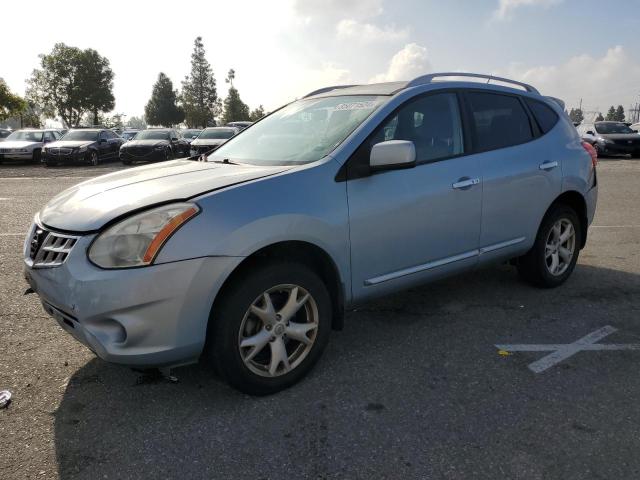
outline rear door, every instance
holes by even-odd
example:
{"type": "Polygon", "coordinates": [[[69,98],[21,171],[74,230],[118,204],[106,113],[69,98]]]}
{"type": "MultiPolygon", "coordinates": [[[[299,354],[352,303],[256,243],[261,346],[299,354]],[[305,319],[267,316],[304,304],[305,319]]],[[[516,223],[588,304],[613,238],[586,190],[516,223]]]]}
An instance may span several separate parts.
{"type": "Polygon", "coordinates": [[[480,227],[482,190],[480,165],[473,156],[469,156],[463,132],[458,96],[455,92],[428,94],[409,100],[386,119],[370,137],[359,148],[347,163],[347,185],[350,228],[352,280],[353,298],[357,300],[386,293],[473,266],[477,263],[477,252],[480,227]],[[411,168],[373,172],[368,168],[371,148],[374,144],[389,140],[411,140],[416,148],[416,166],[411,168]]]}
{"type": "Polygon", "coordinates": [[[522,96],[482,91],[470,91],[465,94],[474,140],[474,150],[479,153],[475,156],[481,166],[483,175],[483,197],[480,242],[480,261],[485,262],[510,257],[524,253],[532,246],[540,223],[548,207],[560,193],[562,180],[561,161],[562,149],[554,148],[553,134],[543,135],[522,96]]]}

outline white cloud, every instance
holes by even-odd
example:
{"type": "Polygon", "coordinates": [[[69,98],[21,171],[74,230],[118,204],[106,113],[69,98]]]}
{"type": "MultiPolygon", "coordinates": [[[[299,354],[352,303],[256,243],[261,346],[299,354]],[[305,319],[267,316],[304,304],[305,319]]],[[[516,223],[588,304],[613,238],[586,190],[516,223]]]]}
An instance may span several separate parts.
{"type": "Polygon", "coordinates": [[[431,70],[431,65],[428,59],[428,53],[426,48],[415,43],[411,43],[406,45],[392,57],[386,72],[374,76],[370,81],[373,82],[384,82],[402,80],[409,80],[420,75],[427,73],[431,70]]]}
{"type": "Polygon", "coordinates": [[[505,20],[510,18],[514,10],[515,10],[523,6],[535,6],[547,8],[563,1],[564,0],[499,0],[499,4],[493,15],[494,19],[501,20],[505,20]]]}
{"type": "Polygon", "coordinates": [[[354,40],[363,43],[400,41],[407,39],[409,32],[408,28],[397,29],[394,25],[382,27],[369,23],[364,23],[351,19],[344,19],[337,24],[336,31],[338,39],[343,40],[354,40]]]}
{"type": "Polygon", "coordinates": [[[640,63],[629,55],[621,45],[611,48],[601,57],[595,57],[585,54],[573,57],[563,64],[529,67],[519,64],[513,64],[504,70],[496,73],[511,78],[529,83],[537,88],[544,94],[555,96],[561,98],[566,102],[568,107],[577,106],[582,97],[584,109],[605,111],[611,105],[623,104],[625,110],[631,102],[636,101],[640,82],[640,63]]]}

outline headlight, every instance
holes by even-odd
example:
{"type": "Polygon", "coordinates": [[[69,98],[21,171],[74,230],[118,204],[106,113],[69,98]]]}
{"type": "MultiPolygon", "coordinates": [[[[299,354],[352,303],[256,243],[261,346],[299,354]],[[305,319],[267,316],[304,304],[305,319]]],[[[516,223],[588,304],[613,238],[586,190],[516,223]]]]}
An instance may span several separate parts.
{"type": "Polygon", "coordinates": [[[602,143],[608,144],[612,144],[615,142],[611,140],[603,137],[598,137],[597,140],[598,141],[602,143]]]}
{"type": "Polygon", "coordinates": [[[199,207],[192,203],[175,203],[152,209],[130,217],[110,227],[99,235],[93,242],[88,251],[88,257],[95,264],[103,268],[123,268],[151,265],[162,247],[172,234],[176,231],[186,222],[200,211],[199,207]]]}
{"type": "Polygon", "coordinates": [[[83,146],[78,148],[78,152],[83,153],[81,152],[86,152],[87,150],[87,146],[83,146]]]}
{"type": "Polygon", "coordinates": [[[161,145],[153,147],[157,150],[164,150],[166,147],[164,145],[161,145]]]}

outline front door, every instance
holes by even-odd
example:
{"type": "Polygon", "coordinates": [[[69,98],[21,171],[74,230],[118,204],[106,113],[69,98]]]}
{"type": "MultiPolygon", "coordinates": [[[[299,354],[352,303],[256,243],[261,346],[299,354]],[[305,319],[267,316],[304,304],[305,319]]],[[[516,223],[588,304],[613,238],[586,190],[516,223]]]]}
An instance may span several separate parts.
{"type": "Polygon", "coordinates": [[[457,93],[428,93],[410,100],[387,119],[356,152],[347,165],[347,185],[350,225],[352,284],[354,301],[389,292],[476,265],[481,221],[482,174],[476,158],[466,154],[457,93]],[[413,168],[366,173],[371,145],[388,140],[410,140],[415,144],[417,165],[413,168]]]}

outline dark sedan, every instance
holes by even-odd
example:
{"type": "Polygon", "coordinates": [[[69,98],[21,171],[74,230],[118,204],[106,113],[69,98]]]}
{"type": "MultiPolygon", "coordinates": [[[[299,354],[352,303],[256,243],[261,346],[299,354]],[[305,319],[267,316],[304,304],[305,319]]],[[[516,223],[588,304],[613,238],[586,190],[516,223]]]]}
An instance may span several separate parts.
{"type": "Polygon", "coordinates": [[[603,121],[590,124],[579,125],[578,130],[584,140],[593,145],[597,151],[599,155],[632,155],[636,156],[640,155],[640,134],[632,129],[626,124],[622,122],[608,121],[603,121]]]}
{"type": "Polygon", "coordinates": [[[105,159],[113,158],[117,158],[120,146],[124,143],[124,140],[112,131],[107,129],[70,129],[60,140],[48,144],[42,150],[42,158],[46,166],[54,166],[61,163],[70,163],[83,162],[95,166],[105,159]]]}
{"type": "Polygon", "coordinates": [[[133,140],[129,141],[120,148],[120,158],[123,164],[128,165],[135,161],[163,161],[184,156],[188,156],[189,144],[173,129],[147,129],[138,133],[133,140]]]}

